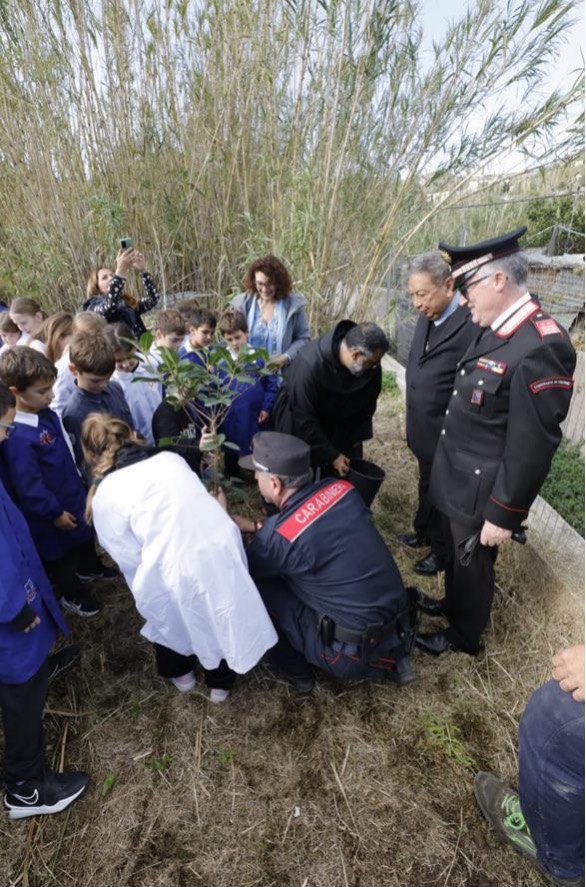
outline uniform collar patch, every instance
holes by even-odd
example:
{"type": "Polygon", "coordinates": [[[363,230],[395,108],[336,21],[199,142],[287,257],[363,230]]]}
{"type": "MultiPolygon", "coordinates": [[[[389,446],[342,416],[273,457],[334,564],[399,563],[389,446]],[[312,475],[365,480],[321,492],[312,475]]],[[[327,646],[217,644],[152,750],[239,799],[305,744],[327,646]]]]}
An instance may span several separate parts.
{"type": "Polygon", "coordinates": [[[540,310],[539,306],[530,299],[522,305],[518,310],[499,327],[494,333],[498,338],[504,339],[508,338],[522,325],[531,317],[540,310]]]}

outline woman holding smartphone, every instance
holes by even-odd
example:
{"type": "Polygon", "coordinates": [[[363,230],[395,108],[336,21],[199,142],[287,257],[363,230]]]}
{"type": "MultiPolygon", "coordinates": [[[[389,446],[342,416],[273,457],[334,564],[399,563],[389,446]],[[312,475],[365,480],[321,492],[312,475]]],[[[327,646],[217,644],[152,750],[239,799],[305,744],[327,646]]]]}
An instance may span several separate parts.
{"type": "Polygon", "coordinates": [[[127,324],[138,339],[146,330],[141,315],[153,309],[159,301],[159,294],[154,282],[146,269],[145,256],[131,245],[119,251],[114,272],[106,267],[99,268],[93,271],[88,280],[86,291],[87,300],[83,303],[82,310],[95,312],[103,316],[108,323],[123,322],[127,324]],[[132,267],[141,275],[146,295],[140,298],[126,289],[126,276],[132,267]]]}

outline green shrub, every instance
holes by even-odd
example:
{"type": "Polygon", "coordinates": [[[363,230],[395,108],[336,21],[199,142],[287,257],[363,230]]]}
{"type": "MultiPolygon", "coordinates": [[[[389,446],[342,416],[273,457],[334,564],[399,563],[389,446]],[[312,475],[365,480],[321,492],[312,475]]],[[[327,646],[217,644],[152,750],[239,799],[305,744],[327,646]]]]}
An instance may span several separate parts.
{"type": "Polygon", "coordinates": [[[382,393],[394,396],[400,395],[400,390],[397,384],[396,375],[394,372],[383,370],[382,377],[382,393]]]}
{"type": "Polygon", "coordinates": [[[580,447],[564,440],[554,456],[549,473],[540,492],[542,497],[578,532],[584,537],[584,495],[585,473],[584,459],[580,447]]]}

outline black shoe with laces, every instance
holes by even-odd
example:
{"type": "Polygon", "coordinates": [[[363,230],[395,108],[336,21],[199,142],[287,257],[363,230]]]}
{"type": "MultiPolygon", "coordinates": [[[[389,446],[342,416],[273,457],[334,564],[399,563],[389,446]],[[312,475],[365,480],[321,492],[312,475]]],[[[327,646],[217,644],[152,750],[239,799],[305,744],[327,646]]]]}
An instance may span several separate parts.
{"type": "Polygon", "coordinates": [[[425,547],[428,545],[428,540],[424,537],[415,532],[411,532],[407,533],[396,535],[396,539],[400,544],[412,549],[417,549],[425,547]]]}
{"type": "Polygon", "coordinates": [[[445,570],[445,564],[433,553],[430,554],[416,562],[414,566],[414,571],[420,575],[429,576],[436,575],[437,573],[445,570]]]}
{"type": "Polygon", "coordinates": [[[89,781],[89,774],[81,771],[69,771],[61,774],[47,769],[42,778],[35,780],[29,780],[7,791],[4,798],[4,809],[8,814],[8,818],[14,820],[34,816],[51,814],[61,812],[81,796],[86,789],[89,781]]]}
{"type": "Polygon", "coordinates": [[[83,582],[91,582],[99,580],[108,581],[118,578],[121,574],[117,567],[111,567],[101,564],[99,568],[84,570],[80,573],[76,573],[79,580],[83,582]]]}
{"type": "Polygon", "coordinates": [[[424,594],[420,588],[415,587],[415,598],[417,606],[422,612],[435,617],[445,616],[446,601],[445,597],[440,599],[432,598],[424,594]]]}

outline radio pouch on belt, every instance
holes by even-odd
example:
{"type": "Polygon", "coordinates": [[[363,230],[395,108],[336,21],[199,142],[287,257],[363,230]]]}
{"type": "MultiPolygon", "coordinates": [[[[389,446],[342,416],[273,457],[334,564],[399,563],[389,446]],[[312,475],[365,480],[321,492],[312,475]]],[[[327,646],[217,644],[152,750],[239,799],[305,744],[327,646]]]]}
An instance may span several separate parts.
{"type": "Polygon", "coordinates": [[[330,617],[326,615],[319,616],[318,627],[318,632],[325,646],[330,646],[335,638],[335,623],[330,617]]]}

